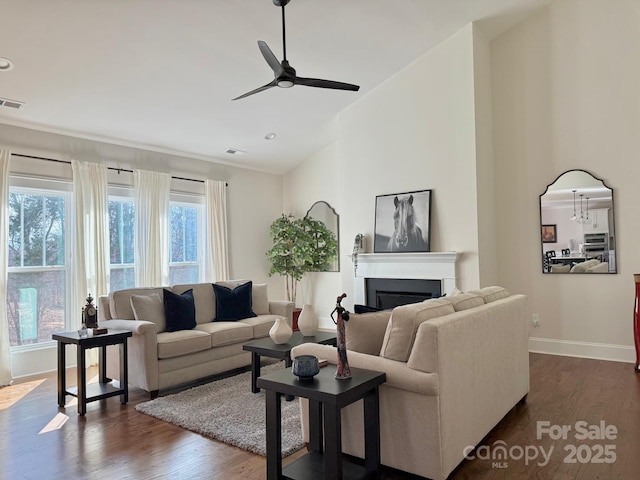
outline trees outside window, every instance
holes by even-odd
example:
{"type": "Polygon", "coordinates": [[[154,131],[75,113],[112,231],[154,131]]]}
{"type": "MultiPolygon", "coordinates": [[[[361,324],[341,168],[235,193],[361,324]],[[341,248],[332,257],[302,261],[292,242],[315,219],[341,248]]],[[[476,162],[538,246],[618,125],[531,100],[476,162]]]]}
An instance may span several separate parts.
{"type": "Polygon", "coordinates": [[[69,257],[68,220],[70,216],[70,195],[65,192],[36,190],[22,188],[10,188],[9,201],[9,236],[8,240],[9,254],[7,294],[7,312],[11,347],[50,341],[52,333],[64,330],[67,324],[67,295],[70,276],[69,269],[69,257]]]}
{"type": "Polygon", "coordinates": [[[202,205],[186,203],[171,202],[170,207],[169,237],[170,247],[170,263],[169,267],[170,281],[172,285],[179,284],[198,283],[201,277],[202,253],[202,242],[201,238],[203,233],[200,227],[202,223],[202,205]]]}
{"type": "Polygon", "coordinates": [[[135,246],[134,240],[135,236],[135,206],[132,198],[122,197],[115,197],[109,196],[109,227],[110,249],[110,291],[114,291],[129,288],[133,288],[135,284],[134,256],[135,246]]]}

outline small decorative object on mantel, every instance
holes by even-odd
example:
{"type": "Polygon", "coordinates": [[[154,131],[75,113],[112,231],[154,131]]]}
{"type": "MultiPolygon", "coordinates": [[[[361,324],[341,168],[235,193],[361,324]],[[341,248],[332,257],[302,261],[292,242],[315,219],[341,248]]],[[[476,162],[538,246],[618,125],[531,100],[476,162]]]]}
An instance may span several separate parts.
{"type": "Polygon", "coordinates": [[[317,356],[313,355],[301,355],[293,359],[292,370],[293,375],[298,376],[300,381],[312,381],[314,376],[319,373],[319,360],[317,356]]]}
{"type": "Polygon", "coordinates": [[[277,344],[286,344],[293,334],[292,329],[284,317],[278,317],[269,332],[271,339],[277,344]]]}
{"type": "Polygon", "coordinates": [[[635,290],[634,322],[633,326],[634,328],[634,335],[636,354],[635,371],[640,373],[640,274],[634,274],[635,290]]]}
{"type": "Polygon", "coordinates": [[[337,298],[336,306],[330,315],[332,319],[337,326],[337,336],[336,334],[338,356],[337,361],[337,368],[335,376],[336,379],[347,379],[351,378],[350,368],[348,363],[346,345],[346,339],[345,326],[344,322],[349,320],[349,313],[341,304],[342,299],[346,298],[346,292],[337,298]],[[335,313],[337,318],[333,318],[335,313]]]}
{"type": "Polygon", "coordinates": [[[358,262],[358,253],[364,253],[365,247],[365,238],[364,234],[358,233],[355,237],[352,255],[352,259],[354,270],[354,276],[358,275],[357,274],[358,262]]]}
{"type": "Polygon", "coordinates": [[[304,304],[298,319],[298,326],[299,330],[304,337],[314,336],[318,328],[318,319],[313,309],[312,305],[308,304],[304,304]]]}

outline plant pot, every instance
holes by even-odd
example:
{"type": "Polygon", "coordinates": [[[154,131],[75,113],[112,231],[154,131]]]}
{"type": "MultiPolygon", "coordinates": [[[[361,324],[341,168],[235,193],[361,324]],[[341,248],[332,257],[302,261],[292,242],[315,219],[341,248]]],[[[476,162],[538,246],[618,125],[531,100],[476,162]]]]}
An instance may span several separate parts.
{"type": "Polygon", "coordinates": [[[292,329],[295,333],[295,331],[299,331],[298,323],[300,314],[301,314],[302,309],[298,308],[293,309],[292,318],[292,329]]]}

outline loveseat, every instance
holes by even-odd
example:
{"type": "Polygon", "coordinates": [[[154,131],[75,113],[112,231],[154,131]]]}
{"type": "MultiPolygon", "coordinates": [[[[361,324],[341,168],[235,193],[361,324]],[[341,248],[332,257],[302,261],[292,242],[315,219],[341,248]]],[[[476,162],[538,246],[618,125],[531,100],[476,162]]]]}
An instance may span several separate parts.
{"type": "MultiPolygon", "coordinates": [[[[529,391],[528,318],[526,296],[512,295],[501,287],[488,287],[480,290],[398,307],[392,310],[351,316],[345,324],[349,366],[384,372],[387,380],[380,388],[381,464],[432,479],[445,479],[464,458],[529,391]]],[[[364,453],[362,400],[342,409],[342,452],[363,458],[364,453]]],[[[335,347],[308,343],[293,348],[292,357],[308,354],[327,359],[332,364],[338,363],[335,347]]],[[[304,439],[308,440],[308,403],[301,398],[301,411],[304,439]]]]}
{"type": "MultiPolygon", "coordinates": [[[[133,334],[128,343],[128,383],[150,392],[152,399],[161,390],[230,370],[250,365],[251,359],[250,352],[243,351],[243,344],[253,339],[267,336],[276,318],[286,317],[290,325],[294,305],[290,301],[268,301],[267,284],[254,284],[246,279],[226,282],[189,284],[166,287],[124,289],[99,298],[99,327],[130,330],[133,334]]],[[[119,379],[119,356],[116,350],[107,354],[107,377],[119,379]]]]}

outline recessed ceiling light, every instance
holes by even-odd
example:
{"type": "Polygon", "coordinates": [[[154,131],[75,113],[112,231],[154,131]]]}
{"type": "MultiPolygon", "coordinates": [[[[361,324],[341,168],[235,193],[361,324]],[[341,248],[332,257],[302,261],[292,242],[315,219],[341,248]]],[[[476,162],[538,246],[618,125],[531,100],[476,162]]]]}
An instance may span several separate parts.
{"type": "Polygon", "coordinates": [[[267,140],[271,140],[275,138],[277,136],[276,133],[271,132],[271,133],[266,134],[264,138],[267,140]]]}
{"type": "Polygon", "coordinates": [[[13,62],[9,59],[4,57],[0,57],[0,71],[8,71],[13,69],[14,67],[13,62]]]}

